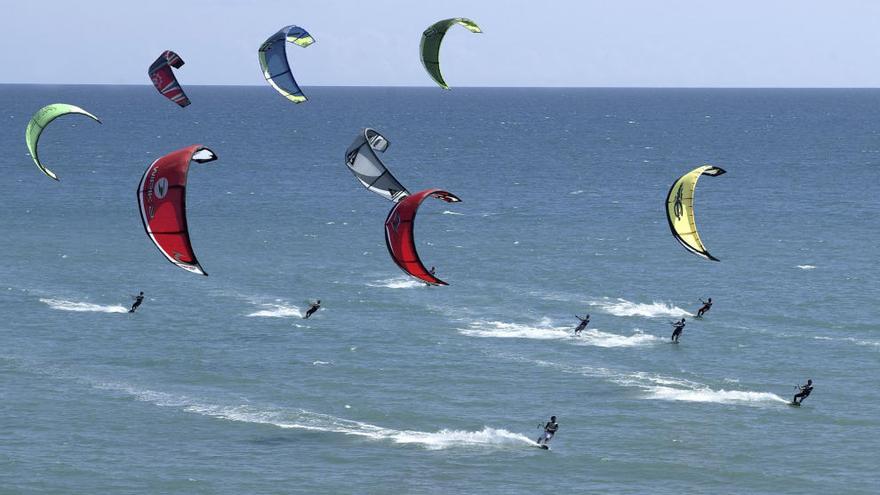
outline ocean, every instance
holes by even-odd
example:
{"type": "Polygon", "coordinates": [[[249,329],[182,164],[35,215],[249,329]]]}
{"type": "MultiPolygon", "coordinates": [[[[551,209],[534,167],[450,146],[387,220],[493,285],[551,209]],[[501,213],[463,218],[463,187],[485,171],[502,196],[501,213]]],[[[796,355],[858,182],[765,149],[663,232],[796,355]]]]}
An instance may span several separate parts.
{"type": "Polygon", "coordinates": [[[534,89],[306,88],[310,102],[293,106],[268,87],[185,87],[193,104],[182,110],[147,86],[3,86],[0,143],[4,187],[0,242],[0,494],[143,493],[196,494],[293,493],[422,494],[479,493],[735,494],[876,493],[880,423],[876,381],[880,373],[878,182],[880,178],[880,90],[534,89]],[[375,127],[392,142],[382,160],[410,191],[436,187],[455,193],[461,204],[427,200],[419,212],[415,237],[422,258],[450,287],[427,287],[402,273],[387,255],[383,223],[392,204],[362,188],[344,165],[344,151],[363,127],[375,127]],[[135,192],[142,173],[155,158],[191,144],[205,144],[220,160],[190,167],[187,214],[194,249],[209,277],[190,274],[166,261],[143,232],[135,192]],[[671,237],[665,216],[665,195],[676,178],[703,163],[725,168],[727,175],[700,179],[694,205],[701,237],[718,263],[690,255],[671,237]],[[56,101],[82,106],[104,122],[69,115],[49,124],[40,144],[41,159],[62,179],[55,183],[37,170],[27,153],[23,130],[34,111],[56,101]],[[562,425],[547,452],[533,444],[551,414],[562,425]],[[796,386],[811,378],[816,388],[800,409],[788,405],[796,386]],[[669,345],[670,321],[684,316],[688,321],[680,345],[669,345]],[[591,313],[591,325],[578,339],[571,332],[582,314],[591,313]],[[312,299],[321,299],[323,307],[309,320],[300,318],[312,299]],[[691,318],[707,296],[715,303],[703,320],[691,318]],[[138,290],[147,296],[137,313],[126,312],[138,290]]]}

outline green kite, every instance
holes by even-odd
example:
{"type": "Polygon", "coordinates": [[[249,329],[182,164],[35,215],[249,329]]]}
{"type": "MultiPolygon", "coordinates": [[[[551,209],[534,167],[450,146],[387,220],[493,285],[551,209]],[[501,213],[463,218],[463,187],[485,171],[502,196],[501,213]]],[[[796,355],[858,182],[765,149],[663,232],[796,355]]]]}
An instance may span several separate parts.
{"type": "Polygon", "coordinates": [[[451,18],[436,22],[424,31],[421,39],[420,50],[421,60],[425,69],[434,81],[444,89],[450,89],[444,79],[440,70],[439,57],[440,46],[445,35],[449,28],[456,24],[460,25],[467,29],[473,33],[482,33],[481,29],[474,21],[464,18],[451,18]]]}
{"type": "Polygon", "coordinates": [[[73,105],[61,103],[57,103],[48,105],[39,110],[32,118],[28,124],[26,130],[26,143],[30,153],[35,163],[40,170],[49,177],[55,180],[59,180],[56,174],[44,166],[41,162],[38,155],[37,147],[41,134],[46,126],[58,117],[69,114],[80,114],[85,115],[100,123],[102,123],[97,117],[81,108],[73,105]]]}

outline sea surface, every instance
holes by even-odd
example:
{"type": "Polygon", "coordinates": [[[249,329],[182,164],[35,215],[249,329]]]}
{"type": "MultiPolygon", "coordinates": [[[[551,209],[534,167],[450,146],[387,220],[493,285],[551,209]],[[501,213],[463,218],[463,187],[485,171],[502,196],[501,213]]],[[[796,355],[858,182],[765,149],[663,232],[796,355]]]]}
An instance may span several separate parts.
{"type": "Polygon", "coordinates": [[[306,88],[311,101],[295,106],[266,87],[185,87],[193,104],[182,110],[147,86],[0,86],[0,161],[3,187],[0,231],[0,494],[474,493],[741,494],[878,493],[880,349],[878,245],[880,241],[880,90],[759,90],[306,88]],[[417,218],[416,239],[421,257],[450,287],[427,287],[402,273],[386,253],[383,223],[392,204],[362,188],[344,165],[344,151],[363,126],[380,130],[392,143],[382,160],[411,192],[438,186],[461,197],[461,204],[426,199],[417,218]],[[191,274],[165,261],[143,231],[135,191],[146,166],[165,153],[196,143],[213,148],[220,160],[191,167],[186,195],[192,245],[209,277],[191,274]],[[689,254],[671,237],[665,216],[666,192],[677,176],[706,163],[727,169],[727,175],[701,178],[696,193],[696,221],[715,263],[689,254]],[[41,159],[62,179],[56,183],[39,172],[27,154],[23,130],[34,111],[55,101],[79,105],[101,118],[103,125],[81,116],[64,116],[48,126],[40,144],[41,159]],[[562,425],[548,452],[536,448],[534,442],[550,414],[562,425]],[[812,377],[816,390],[800,409],[788,406],[796,386],[812,377]],[[670,321],[684,316],[688,323],[680,345],[669,345],[670,321]],[[574,314],[593,316],[587,332],[573,338],[574,314]],[[690,318],[707,296],[716,303],[703,320],[690,318]],[[300,318],[313,298],[324,305],[310,320],[300,318]],[[134,315],[126,311],[139,290],[147,299],[134,315]]]}

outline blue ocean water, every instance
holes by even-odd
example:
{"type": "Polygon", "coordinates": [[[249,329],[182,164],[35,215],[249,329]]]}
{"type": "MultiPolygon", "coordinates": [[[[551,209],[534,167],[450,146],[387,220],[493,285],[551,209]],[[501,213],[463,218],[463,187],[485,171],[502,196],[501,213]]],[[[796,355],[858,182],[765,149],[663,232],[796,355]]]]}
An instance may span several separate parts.
{"type": "Polygon", "coordinates": [[[3,193],[0,285],[0,493],[610,493],[876,493],[880,401],[875,394],[880,358],[877,183],[880,175],[880,92],[871,90],[685,90],[312,88],[308,104],[292,105],[268,88],[187,87],[193,105],[181,110],[148,87],[70,86],[0,86],[3,193]],[[345,148],[366,125],[378,129],[392,141],[383,160],[410,191],[439,186],[461,197],[461,204],[425,201],[416,223],[419,252],[450,287],[427,287],[404,276],[385,252],[383,222],[391,204],[363,189],[342,163],[345,148]],[[209,277],[194,276],[168,263],[143,234],[135,193],[141,174],[156,157],[197,142],[213,148],[220,160],[190,169],[187,203],[193,245],[209,277]],[[670,236],[663,208],[667,190],[676,177],[705,162],[727,169],[726,176],[701,178],[696,197],[697,224],[717,264],[686,253],[670,236]],[[43,176],[29,159],[22,134],[34,111],[54,101],[76,104],[99,116],[103,125],[75,115],[58,119],[44,133],[40,158],[62,178],[59,184],[43,176]],[[549,415],[558,415],[561,427],[548,453],[533,445],[549,415]],[[800,409],[787,406],[794,386],[812,377],[816,390],[800,409]],[[670,319],[689,319],[680,345],[668,345],[670,319]],[[573,338],[574,314],[592,313],[592,323],[580,338],[573,338]],[[142,289],[148,298],[137,314],[125,314],[131,295],[142,289]],[[702,321],[689,318],[707,296],[716,304],[702,321]],[[325,304],[309,321],[300,318],[310,298],[325,304]]]}

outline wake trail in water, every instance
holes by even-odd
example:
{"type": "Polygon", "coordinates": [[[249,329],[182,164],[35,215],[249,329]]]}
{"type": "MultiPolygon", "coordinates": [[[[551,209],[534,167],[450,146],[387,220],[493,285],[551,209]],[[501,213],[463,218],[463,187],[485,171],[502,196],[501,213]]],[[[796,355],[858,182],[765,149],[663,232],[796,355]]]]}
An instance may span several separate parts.
{"type": "Polygon", "coordinates": [[[370,287],[374,287],[396,289],[408,289],[426,287],[425,283],[414,280],[408,277],[395,277],[390,279],[378,280],[366,285],[370,287]]]}
{"type": "Polygon", "coordinates": [[[291,317],[302,318],[302,314],[300,309],[296,307],[281,303],[276,304],[270,303],[257,304],[264,309],[252,312],[246,315],[248,317],[283,318],[289,318],[291,317]]]}
{"type": "Polygon", "coordinates": [[[482,430],[473,431],[442,429],[435,432],[396,430],[301,409],[256,406],[251,404],[237,405],[223,405],[207,403],[184,396],[137,388],[126,384],[112,383],[92,384],[95,388],[123,393],[141,401],[164,407],[176,408],[185,412],[225,420],[245,423],[270,425],[286,429],[296,429],[348,435],[380,441],[390,441],[397,444],[411,444],[434,450],[462,447],[513,447],[536,446],[535,442],[521,434],[485,426],[482,430]]]}
{"type": "Polygon", "coordinates": [[[128,313],[129,309],[120,305],[103,305],[85,302],[70,301],[61,299],[44,298],[40,298],[39,301],[47,305],[51,308],[57,310],[77,312],[90,312],[113,313],[128,313]]]}
{"type": "Polygon", "coordinates": [[[496,321],[474,321],[469,323],[468,327],[458,329],[460,334],[473,337],[488,338],[510,338],[548,340],[565,340],[577,345],[585,345],[610,348],[615,347],[630,347],[655,344],[666,340],[659,337],[643,333],[637,329],[633,334],[628,336],[605,332],[595,328],[584,330],[579,337],[573,334],[573,325],[565,326],[553,326],[548,318],[535,325],[496,321]]]}
{"type": "Polygon", "coordinates": [[[848,342],[856,344],[856,345],[873,347],[880,348],[880,341],[876,341],[859,339],[851,337],[835,337],[817,336],[812,337],[816,340],[821,340],[843,342],[848,342]]]}
{"type": "Polygon", "coordinates": [[[604,298],[600,300],[587,301],[589,305],[614,316],[636,316],[652,318],[667,317],[672,317],[693,316],[691,313],[674,305],[655,301],[651,303],[638,303],[619,298],[613,300],[609,298],[604,298]]]}
{"type": "MultiPolygon", "coordinates": [[[[714,389],[708,385],[690,380],[671,377],[645,372],[621,372],[605,368],[597,368],[586,366],[574,366],[520,357],[511,357],[516,360],[530,362],[539,366],[552,368],[565,373],[600,378],[624,387],[638,388],[644,391],[642,399],[707,403],[746,405],[756,407],[771,405],[789,404],[788,400],[776,394],[769,392],[714,389]]],[[[731,383],[729,378],[726,382],[731,383]]]]}

